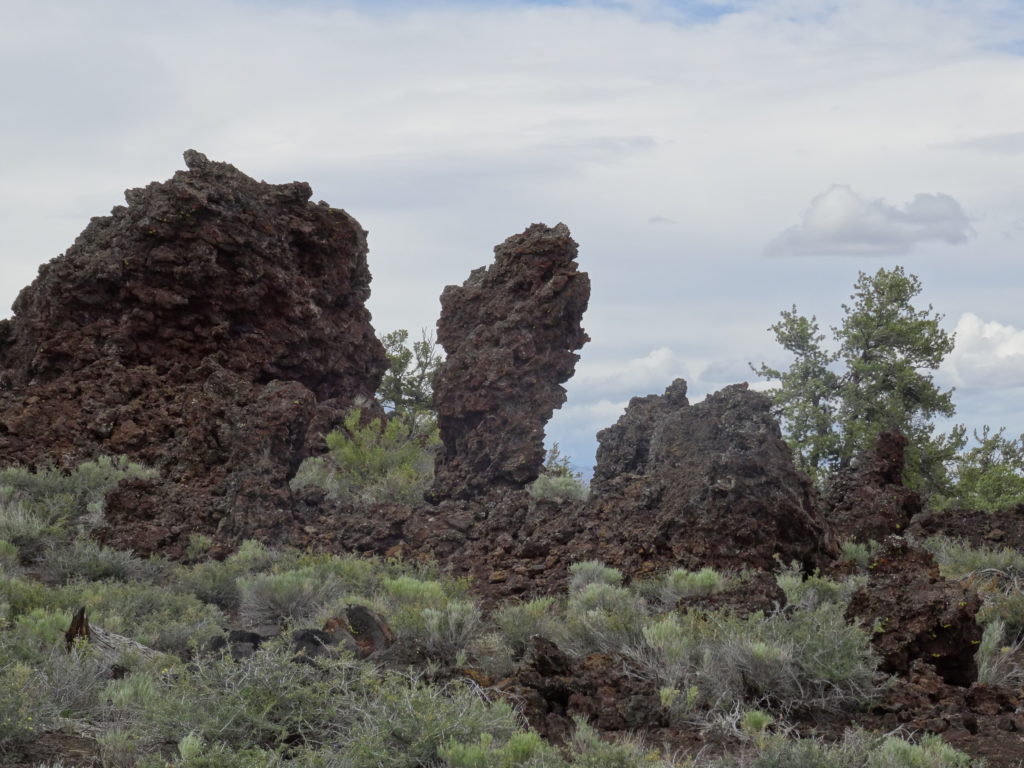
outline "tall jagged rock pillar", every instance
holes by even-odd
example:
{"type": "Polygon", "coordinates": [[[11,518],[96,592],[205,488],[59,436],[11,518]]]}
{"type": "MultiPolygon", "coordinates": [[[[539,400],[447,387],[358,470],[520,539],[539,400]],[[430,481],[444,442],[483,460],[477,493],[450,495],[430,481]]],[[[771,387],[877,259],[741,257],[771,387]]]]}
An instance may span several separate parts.
{"type": "Polygon", "coordinates": [[[589,340],[580,323],[591,293],[589,279],[576,265],[577,246],[565,224],[549,227],[536,223],[495,248],[495,262],[488,267],[474,270],[462,286],[447,286],[442,294],[437,338],[448,354],[434,382],[434,400],[443,445],[429,499],[470,498],[496,486],[521,487],[537,478],[544,462],[544,427],[555,409],[563,404],[567,395],[561,385],[572,376],[580,347],[589,340]]]}

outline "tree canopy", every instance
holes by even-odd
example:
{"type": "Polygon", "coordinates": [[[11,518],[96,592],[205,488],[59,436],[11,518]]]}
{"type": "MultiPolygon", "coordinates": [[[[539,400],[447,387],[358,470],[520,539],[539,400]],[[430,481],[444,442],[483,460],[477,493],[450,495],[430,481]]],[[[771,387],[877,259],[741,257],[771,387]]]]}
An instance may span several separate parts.
{"type": "Polygon", "coordinates": [[[964,429],[957,426],[948,435],[937,432],[935,418],[953,416],[952,390],[938,388],[932,374],[953,349],[954,337],[940,326],[943,317],[931,308],[917,309],[912,302],[921,292],[920,280],[897,266],[893,270],[879,269],[873,276],[861,271],[849,304],[843,304],[844,320],[830,329],[835,346],[831,350],[822,345],[826,338],[814,317],[801,316],[795,307],[781,313],[781,320],[770,327],[780,345],[795,357],[786,371],[763,365],[753,370],[760,376],[780,382],[774,395],[778,413],[800,467],[821,481],[830,472],[849,466],[854,457],[872,446],[881,430],[896,428],[909,437],[907,483],[922,491],[936,491],[948,488],[946,465],[964,445],[964,429]]]}

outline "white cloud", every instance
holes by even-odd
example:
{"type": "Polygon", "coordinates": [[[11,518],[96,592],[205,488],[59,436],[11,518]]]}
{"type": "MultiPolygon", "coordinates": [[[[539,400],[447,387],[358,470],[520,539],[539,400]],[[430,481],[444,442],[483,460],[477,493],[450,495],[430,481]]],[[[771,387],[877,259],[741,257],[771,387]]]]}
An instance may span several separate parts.
{"type": "Polygon", "coordinates": [[[1013,155],[1024,154],[1024,131],[1020,132],[1001,133],[975,137],[959,141],[939,145],[940,148],[977,151],[989,154],[1004,155],[1013,155]]]}
{"type": "Polygon", "coordinates": [[[584,359],[578,366],[572,384],[574,390],[586,390],[593,397],[606,398],[614,396],[627,399],[633,395],[661,394],[673,379],[686,376],[686,367],[673,350],[667,347],[657,347],[641,357],[625,360],[607,360],[600,362],[590,362],[584,359]]]}
{"type": "Polygon", "coordinates": [[[920,193],[900,208],[880,200],[868,200],[846,185],[834,185],[813,199],[800,224],[786,230],[767,246],[767,255],[863,255],[872,256],[905,254],[916,244],[934,241],[962,245],[974,234],[970,221],[959,202],[947,194],[920,193]]]}
{"type": "Polygon", "coordinates": [[[968,390],[983,390],[992,391],[1024,387],[1024,330],[994,321],[985,321],[976,314],[968,312],[963,314],[957,322],[955,348],[943,363],[941,371],[956,387],[968,390]]]}

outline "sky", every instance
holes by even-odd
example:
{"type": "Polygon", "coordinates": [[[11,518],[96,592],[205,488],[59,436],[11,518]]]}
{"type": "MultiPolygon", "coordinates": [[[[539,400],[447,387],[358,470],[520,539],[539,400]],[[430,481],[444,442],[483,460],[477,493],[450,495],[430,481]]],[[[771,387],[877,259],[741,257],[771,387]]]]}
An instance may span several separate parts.
{"type": "Polygon", "coordinates": [[[0,0],[0,297],[0,317],[45,262],[61,254],[90,220],[123,202],[123,192],[183,170],[182,151],[191,147],[267,182],[309,181],[317,199],[348,211],[369,231],[373,318],[377,330],[433,328],[442,290],[492,260],[492,247],[534,222],[567,223],[579,245],[579,265],[593,280],[585,326],[591,337],[547,436],[584,469],[593,462],[596,431],[615,422],[631,396],[659,393],[677,376],[687,379],[692,400],[753,376],[748,363],[788,364],[767,328],[792,304],[826,328],[837,323],[859,273],[901,265],[923,282],[919,306],[933,305],[957,341],[936,379],[956,389],[957,423],[1024,432],[1024,4],[1021,0],[640,0],[615,2],[440,0],[181,0],[172,4],[114,0],[0,0]]]}

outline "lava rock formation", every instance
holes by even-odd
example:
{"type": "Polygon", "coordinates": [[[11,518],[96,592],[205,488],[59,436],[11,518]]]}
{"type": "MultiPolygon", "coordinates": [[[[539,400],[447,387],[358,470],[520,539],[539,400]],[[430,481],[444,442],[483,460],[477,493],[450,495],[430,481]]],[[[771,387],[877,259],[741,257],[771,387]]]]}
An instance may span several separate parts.
{"type": "Polygon", "coordinates": [[[521,488],[538,477],[544,461],[544,427],[555,409],[564,404],[567,395],[561,384],[572,377],[580,348],[589,340],[580,323],[591,293],[588,275],[577,270],[577,246],[564,223],[551,227],[535,224],[496,247],[494,264],[474,270],[462,286],[449,286],[443,291],[437,338],[448,354],[434,381],[434,400],[443,446],[430,496],[434,502],[447,498],[471,498],[497,487],[521,488]]]}

